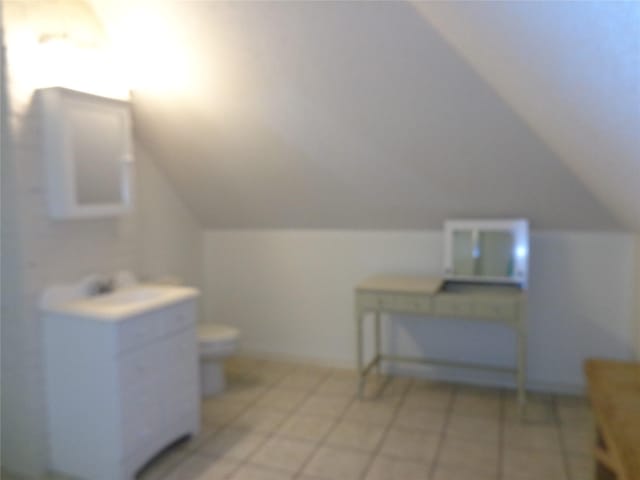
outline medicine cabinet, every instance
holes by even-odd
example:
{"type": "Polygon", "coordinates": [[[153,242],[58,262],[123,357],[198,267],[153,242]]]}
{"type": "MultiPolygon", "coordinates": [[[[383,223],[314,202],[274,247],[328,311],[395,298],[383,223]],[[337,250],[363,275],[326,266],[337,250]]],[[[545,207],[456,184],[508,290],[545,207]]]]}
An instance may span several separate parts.
{"type": "Polygon", "coordinates": [[[131,151],[131,126],[129,102],[103,97],[59,87],[38,90],[42,116],[43,136],[43,155],[46,169],[49,210],[52,217],[61,219],[70,218],[91,218],[120,215],[128,211],[132,204],[133,157],[131,151]]]}
{"type": "Polygon", "coordinates": [[[449,220],[445,222],[444,269],[446,279],[470,282],[514,284],[526,289],[528,281],[529,247],[529,225],[527,220],[521,219],[512,220],[449,220]]]}

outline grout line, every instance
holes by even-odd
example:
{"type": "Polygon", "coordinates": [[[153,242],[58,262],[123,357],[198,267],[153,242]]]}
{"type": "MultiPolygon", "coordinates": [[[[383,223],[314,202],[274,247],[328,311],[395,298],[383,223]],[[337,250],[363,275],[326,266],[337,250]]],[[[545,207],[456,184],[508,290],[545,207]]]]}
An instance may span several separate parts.
{"type": "MultiPolygon", "coordinates": [[[[260,399],[276,388],[279,382],[292,372],[284,373],[280,380],[275,380],[264,385],[265,390],[257,395],[254,399],[250,401],[234,415],[224,422],[219,428],[213,427],[214,429],[201,444],[196,450],[190,451],[179,461],[165,472],[160,478],[160,480],[166,477],[189,459],[196,455],[212,458],[210,455],[199,453],[203,445],[213,438],[219,431],[223,431],[227,429],[239,418],[260,401],[260,399]]],[[[241,468],[248,462],[246,458],[242,460],[230,459],[239,465],[229,473],[229,477],[233,476],[241,468]]],[[[269,439],[271,434],[265,434],[265,440],[256,449],[256,453],[269,439]]],[[[201,399],[201,405],[205,400],[201,399]]],[[[260,380],[258,380],[257,384],[260,384],[260,380]]]]}
{"type": "MultiPolygon", "coordinates": [[[[364,480],[371,470],[372,466],[380,452],[387,436],[392,427],[405,400],[412,386],[414,381],[413,379],[409,379],[409,384],[405,389],[400,400],[394,408],[393,413],[390,420],[384,429],[380,440],[376,448],[370,453],[370,457],[367,465],[363,471],[360,478],[364,480]]],[[[385,379],[385,383],[379,393],[383,393],[385,388],[393,381],[385,379]]],[[[387,378],[391,379],[392,375],[388,375],[387,378]]]]}
{"type": "MultiPolygon", "coordinates": [[[[498,439],[498,445],[497,472],[496,480],[502,480],[504,476],[504,462],[505,428],[507,419],[506,418],[506,402],[510,399],[506,398],[506,392],[501,391],[500,396],[500,411],[499,416],[498,439]]],[[[519,422],[522,422],[521,412],[518,413],[519,418],[519,422]]]]}
{"type": "MultiPolygon", "coordinates": [[[[343,419],[347,412],[355,402],[357,393],[358,392],[349,394],[349,400],[339,415],[331,420],[333,424],[319,441],[316,442],[316,446],[302,463],[298,470],[294,473],[292,478],[298,478],[303,474],[304,470],[318,451],[324,444],[329,436],[335,429],[343,419]]],[[[307,399],[308,400],[312,396],[317,396],[321,385],[327,382],[331,378],[331,373],[323,381],[317,384],[315,388],[311,390],[307,399]]],[[[339,397],[342,395],[335,395],[335,397],[339,397]]],[[[300,406],[301,408],[304,401],[300,406]]]]}
{"type": "Polygon", "coordinates": [[[456,398],[458,394],[459,386],[452,386],[453,390],[450,396],[449,402],[445,411],[446,415],[443,424],[442,429],[437,447],[434,455],[432,464],[427,476],[427,480],[428,479],[434,478],[436,471],[440,454],[444,443],[446,439],[446,434],[453,411],[453,406],[455,402],[456,398]]]}
{"type": "Polygon", "coordinates": [[[557,420],[557,425],[556,425],[560,446],[560,450],[563,460],[563,464],[565,476],[566,480],[571,478],[571,472],[569,463],[568,452],[565,446],[565,440],[562,426],[562,422],[560,420],[559,410],[558,409],[557,396],[553,395],[552,399],[553,411],[554,415],[557,420]]]}
{"type": "MultiPolygon", "coordinates": [[[[213,427],[214,429],[200,445],[194,451],[190,451],[187,455],[161,476],[160,480],[166,477],[189,459],[196,455],[204,456],[211,459],[210,455],[199,453],[204,444],[211,440],[218,432],[229,428],[229,426],[248,411],[252,407],[257,404],[260,399],[275,388],[275,383],[272,385],[265,385],[265,391],[259,394],[252,400],[247,403],[245,407],[240,409],[236,415],[232,416],[226,421],[219,428],[213,427]]],[[[242,466],[246,464],[246,459],[238,461],[231,459],[239,465],[228,474],[230,479],[242,466]]],[[[204,403],[204,399],[201,399],[201,404],[204,403]]],[[[263,443],[262,442],[258,448],[262,447],[263,443]]],[[[266,442],[268,438],[264,440],[266,442]]]]}
{"type": "MultiPolygon", "coordinates": [[[[266,444],[276,436],[280,428],[300,412],[302,406],[306,403],[308,399],[315,395],[316,390],[331,376],[330,369],[329,372],[303,395],[297,406],[291,410],[286,412],[286,417],[275,427],[273,431],[267,433],[265,441],[263,442],[244,460],[243,465],[251,464],[250,459],[254,457],[266,444]]],[[[287,377],[295,373],[298,370],[306,368],[304,367],[294,367],[293,370],[284,375],[281,379],[276,382],[270,390],[275,390],[276,388],[280,388],[297,391],[299,390],[282,387],[281,384],[285,379],[287,377]]],[[[291,474],[293,479],[298,475],[298,471],[293,472],[287,471],[287,474],[291,474]]],[[[285,469],[276,469],[284,473],[285,469]]],[[[310,459],[315,450],[309,455],[310,459]]],[[[314,443],[307,440],[304,440],[305,442],[314,443]]]]}

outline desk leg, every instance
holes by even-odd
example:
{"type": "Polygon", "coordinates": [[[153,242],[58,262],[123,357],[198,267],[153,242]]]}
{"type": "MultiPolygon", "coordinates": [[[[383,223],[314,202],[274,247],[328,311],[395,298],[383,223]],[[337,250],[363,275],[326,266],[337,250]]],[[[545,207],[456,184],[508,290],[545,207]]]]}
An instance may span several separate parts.
{"type": "Polygon", "coordinates": [[[358,374],[358,394],[359,398],[362,398],[363,394],[365,378],[364,374],[363,353],[363,333],[362,329],[363,313],[356,303],[355,311],[356,331],[357,370],[358,374]]]}
{"type": "Polygon", "coordinates": [[[376,373],[379,378],[381,374],[381,362],[380,358],[381,352],[381,314],[378,310],[375,313],[375,351],[376,373]]]}
{"type": "Polygon", "coordinates": [[[517,397],[520,416],[522,418],[524,414],[524,410],[526,401],[526,391],[525,387],[526,381],[527,359],[526,342],[526,332],[524,324],[522,320],[517,330],[517,347],[518,351],[517,368],[517,397]]]}

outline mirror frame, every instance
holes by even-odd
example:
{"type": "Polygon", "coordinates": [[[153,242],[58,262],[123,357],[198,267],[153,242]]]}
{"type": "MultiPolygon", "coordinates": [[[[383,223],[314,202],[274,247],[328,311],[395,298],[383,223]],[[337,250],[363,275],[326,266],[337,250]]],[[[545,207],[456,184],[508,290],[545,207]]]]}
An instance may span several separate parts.
{"type": "Polygon", "coordinates": [[[525,219],[515,219],[459,220],[446,220],[444,226],[444,278],[453,281],[459,281],[485,283],[503,283],[519,285],[523,289],[527,289],[528,281],[529,249],[529,222],[525,219]],[[491,231],[508,232],[514,237],[514,272],[512,276],[496,277],[469,275],[456,275],[453,269],[454,262],[453,253],[453,240],[454,232],[461,230],[475,232],[491,231]]]}

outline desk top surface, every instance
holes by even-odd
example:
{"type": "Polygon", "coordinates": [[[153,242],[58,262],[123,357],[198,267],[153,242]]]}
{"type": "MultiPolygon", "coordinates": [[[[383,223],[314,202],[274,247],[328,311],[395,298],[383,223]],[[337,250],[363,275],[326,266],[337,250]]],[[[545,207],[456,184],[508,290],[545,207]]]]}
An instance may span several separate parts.
{"type": "Polygon", "coordinates": [[[437,293],[443,285],[444,279],[440,277],[414,276],[401,275],[375,275],[364,280],[356,286],[356,290],[387,292],[421,293],[431,295],[437,293]]]}
{"type": "Polygon", "coordinates": [[[412,275],[396,275],[382,274],[369,277],[357,284],[355,290],[359,293],[391,293],[435,296],[433,295],[453,294],[458,296],[490,298],[494,297],[503,298],[516,298],[521,299],[525,298],[526,293],[514,285],[495,285],[448,282],[443,277],[436,277],[412,275]]]}

